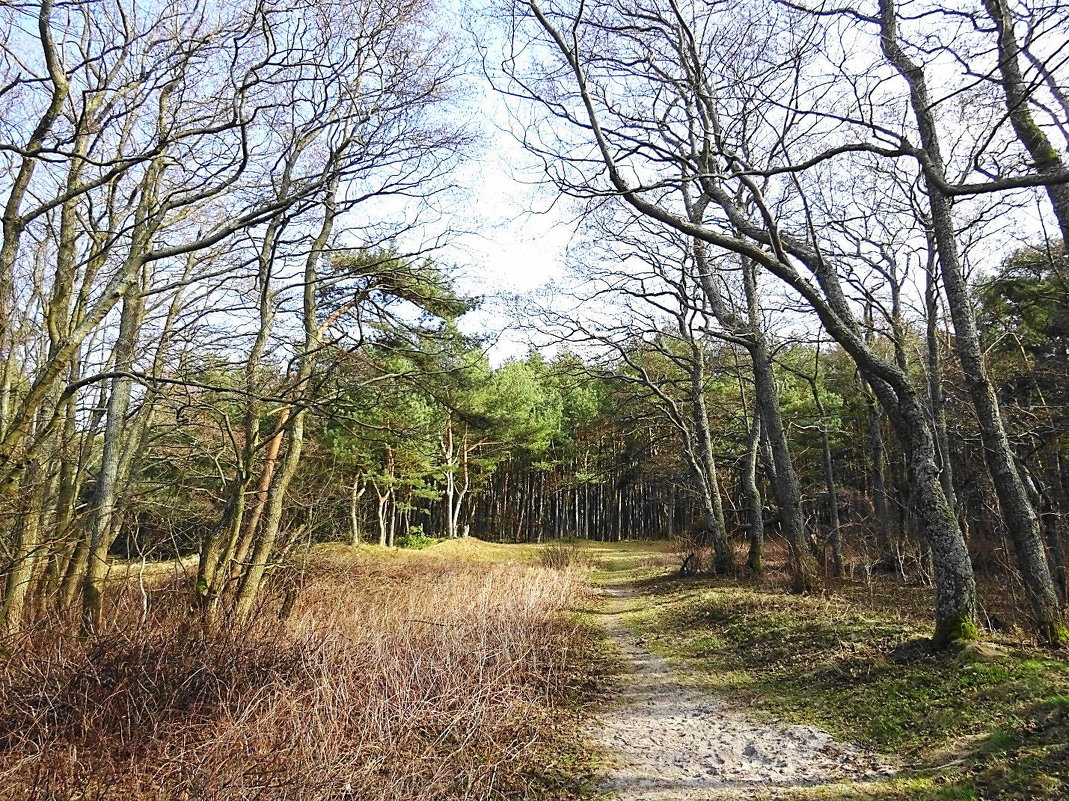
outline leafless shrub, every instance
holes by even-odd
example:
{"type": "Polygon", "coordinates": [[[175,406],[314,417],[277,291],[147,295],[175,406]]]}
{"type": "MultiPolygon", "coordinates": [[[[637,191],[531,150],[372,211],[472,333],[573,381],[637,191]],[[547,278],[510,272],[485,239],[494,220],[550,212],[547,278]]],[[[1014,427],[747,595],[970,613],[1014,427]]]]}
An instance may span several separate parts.
{"type": "Polygon", "coordinates": [[[544,567],[559,570],[580,567],[589,566],[591,562],[590,558],[574,543],[563,541],[555,541],[544,546],[539,554],[540,564],[544,567]]]}

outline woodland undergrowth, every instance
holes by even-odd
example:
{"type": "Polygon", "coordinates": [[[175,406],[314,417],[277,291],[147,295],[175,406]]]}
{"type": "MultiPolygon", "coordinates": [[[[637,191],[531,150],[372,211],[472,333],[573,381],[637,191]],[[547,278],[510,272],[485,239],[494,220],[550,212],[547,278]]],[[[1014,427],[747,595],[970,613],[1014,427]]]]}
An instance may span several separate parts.
{"type": "Polygon", "coordinates": [[[784,591],[789,579],[784,548],[774,542],[767,552],[767,574],[758,580],[679,576],[676,571],[643,567],[636,553],[631,563],[619,562],[601,577],[607,582],[627,581],[637,590],[632,609],[624,618],[650,649],[666,657],[695,684],[760,718],[787,724],[819,725],[839,738],[879,752],[901,771],[888,781],[834,784],[753,794],[754,800],[812,801],[1061,801],[1069,788],[1069,663],[1060,651],[1037,647],[1019,621],[1023,613],[1012,590],[981,575],[985,621],[1000,620],[999,630],[983,628],[983,644],[952,650],[935,650],[928,639],[931,588],[884,575],[829,581],[822,592],[800,597],[784,591]]]}
{"type": "Polygon", "coordinates": [[[205,636],[190,628],[179,586],[154,589],[146,616],[136,587],[117,594],[109,633],[92,639],[32,632],[8,650],[0,669],[0,783],[5,801],[97,799],[213,799],[543,799],[576,797],[583,755],[567,751],[576,718],[573,701],[582,690],[590,638],[563,614],[583,588],[578,571],[521,564],[491,564],[413,557],[400,560],[334,559],[276,581],[252,626],[205,636]]]}

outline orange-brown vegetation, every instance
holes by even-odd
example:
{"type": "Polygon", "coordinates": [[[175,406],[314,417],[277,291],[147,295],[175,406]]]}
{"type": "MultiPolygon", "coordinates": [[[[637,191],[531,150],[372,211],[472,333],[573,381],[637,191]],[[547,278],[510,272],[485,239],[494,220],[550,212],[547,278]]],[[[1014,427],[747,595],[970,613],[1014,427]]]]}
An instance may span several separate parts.
{"type": "Polygon", "coordinates": [[[10,644],[0,666],[0,785],[5,801],[97,799],[306,799],[572,798],[576,756],[570,700],[580,688],[589,639],[562,615],[582,589],[575,572],[529,564],[484,562],[419,555],[387,560],[354,553],[305,566],[296,580],[279,575],[251,627],[206,635],[191,626],[176,587],[153,589],[146,616],[138,587],[117,593],[108,632],[87,640],[37,630],[10,644]]]}

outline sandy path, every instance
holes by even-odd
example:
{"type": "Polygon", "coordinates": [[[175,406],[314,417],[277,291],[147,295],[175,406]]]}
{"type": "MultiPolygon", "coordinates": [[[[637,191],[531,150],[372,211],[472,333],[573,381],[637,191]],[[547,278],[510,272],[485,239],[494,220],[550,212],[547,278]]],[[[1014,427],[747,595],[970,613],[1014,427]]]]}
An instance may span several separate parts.
{"type": "Polygon", "coordinates": [[[623,801],[688,801],[742,797],[757,789],[770,790],[850,780],[872,780],[889,775],[893,770],[856,747],[836,742],[829,733],[811,726],[788,726],[758,723],[718,699],[683,685],[664,660],[650,653],[617,619],[634,593],[627,589],[608,589],[611,605],[605,616],[608,632],[633,667],[620,696],[622,703],[603,716],[596,736],[614,758],[603,788],[623,801]]]}

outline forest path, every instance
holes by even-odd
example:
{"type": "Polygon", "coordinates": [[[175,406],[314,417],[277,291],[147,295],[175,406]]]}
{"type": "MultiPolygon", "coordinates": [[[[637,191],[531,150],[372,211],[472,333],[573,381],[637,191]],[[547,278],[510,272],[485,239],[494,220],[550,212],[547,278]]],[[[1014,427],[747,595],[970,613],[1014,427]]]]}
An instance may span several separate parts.
{"type": "Polygon", "coordinates": [[[688,685],[687,676],[674,671],[667,661],[651,653],[621,621],[621,616],[645,600],[633,586],[605,587],[608,597],[604,617],[607,633],[630,665],[616,704],[602,716],[596,738],[613,757],[602,789],[622,801],[679,801],[782,796],[793,788],[885,778],[893,771],[870,754],[854,746],[838,742],[828,733],[816,727],[760,723],[721,700],[688,685]]]}

